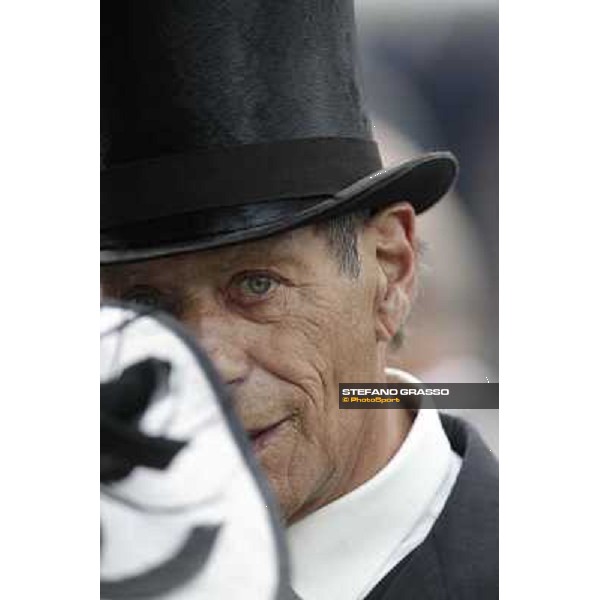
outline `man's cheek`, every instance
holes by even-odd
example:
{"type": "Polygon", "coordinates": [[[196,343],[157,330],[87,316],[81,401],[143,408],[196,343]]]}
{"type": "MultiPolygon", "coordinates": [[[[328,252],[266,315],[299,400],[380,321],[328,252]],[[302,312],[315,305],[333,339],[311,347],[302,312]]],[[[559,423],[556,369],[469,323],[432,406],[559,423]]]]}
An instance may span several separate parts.
{"type": "Polygon", "coordinates": [[[279,336],[273,338],[273,343],[258,345],[254,347],[251,354],[252,358],[258,365],[272,376],[292,387],[294,396],[302,395],[298,403],[302,405],[302,410],[322,410],[324,399],[327,394],[326,386],[330,386],[332,378],[333,364],[331,360],[331,353],[323,351],[323,340],[310,343],[303,338],[286,331],[279,336]]]}

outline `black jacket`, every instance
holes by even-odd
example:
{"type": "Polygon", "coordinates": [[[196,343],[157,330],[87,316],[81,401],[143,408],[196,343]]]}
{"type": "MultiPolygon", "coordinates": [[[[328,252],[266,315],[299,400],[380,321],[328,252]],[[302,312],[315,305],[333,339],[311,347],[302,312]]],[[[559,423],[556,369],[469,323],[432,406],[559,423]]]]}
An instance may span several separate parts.
{"type": "Polygon", "coordinates": [[[442,512],[426,539],[381,580],[365,600],[492,600],[498,598],[498,462],[476,431],[462,420],[442,414],[443,427],[454,451],[462,457],[462,466],[453,489],[442,512]]]}

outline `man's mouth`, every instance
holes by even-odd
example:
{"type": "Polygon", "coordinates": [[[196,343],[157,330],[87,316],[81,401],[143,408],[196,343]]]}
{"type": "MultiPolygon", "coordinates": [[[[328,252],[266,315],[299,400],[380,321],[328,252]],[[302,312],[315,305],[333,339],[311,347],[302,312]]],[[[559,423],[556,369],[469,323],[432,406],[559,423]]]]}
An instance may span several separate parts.
{"type": "Polygon", "coordinates": [[[284,418],[266,427],[262,428],[248,429],[248,435],[252,444],[252,448],[255,454],[261,451],[271,444],[274,439],[281,429],[282,425],[288,421],[289,417],[284,417],[284,418]]]}

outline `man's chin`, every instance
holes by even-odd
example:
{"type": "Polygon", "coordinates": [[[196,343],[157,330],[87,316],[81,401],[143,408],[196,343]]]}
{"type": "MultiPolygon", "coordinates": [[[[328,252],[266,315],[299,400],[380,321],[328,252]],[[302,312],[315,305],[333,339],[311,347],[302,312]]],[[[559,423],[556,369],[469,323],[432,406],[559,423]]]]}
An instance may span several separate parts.
{"type": "Polygon", "coordinates": [[[253,452],[262,470],[274,496],[278,503],[280,511],[286,522],[289,515],[297,509],[299,504],[297,495],[300,487],[299,482],[294,482],[294,476],[298,467],[291,464],[292,450],[297,450],[297,440],[294,439],[297,434],[289,422],[284,422],[265,438],[252,441],[253,452]]]}
{"type": "Polygon", "coordinates": [[[296,453],[293,465],[289,459],[291,453],[287,447],[280,456],[274,449],[258,453],[257,458],[273,495],[277,501],[284,523],[288,526],[303,518],[318,508],[323,505],[322,499],[327,487],[327,480],[321,482],[323,473],[316,468],[319,461],[311,461],[310,457],[301,460],[296,453]]]}

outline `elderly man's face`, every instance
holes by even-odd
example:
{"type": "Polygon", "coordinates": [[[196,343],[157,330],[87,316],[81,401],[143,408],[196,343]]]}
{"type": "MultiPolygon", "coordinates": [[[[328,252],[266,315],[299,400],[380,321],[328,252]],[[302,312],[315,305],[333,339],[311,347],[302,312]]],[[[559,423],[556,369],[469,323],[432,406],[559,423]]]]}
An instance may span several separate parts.
{"type": "MultiPolygon", "coordinates": [[[[386,338],[404,317],[411,275],[399,273],[407,266],[395,259],[382,266],[380,236],[375,229],[359,235],[359,252],[363,263],[358,278],[342,273],[326,237],[310,226],[264,240],[132,264],[102,268],[103,295],[153,304],[170,312],[186,324],[209,355],[232,394],[235,409],[251,439],[256,454],[278,498],[284,514],[290,522],[338,496],[365,470],[364,463],[374,456],[379,444],[375,424],[383,411],[338,409],[338,382],[383,381],[386,338]],[[389,277],[397,279],[390,293],[389,277]]],[[[399,219],[395,234],[402,237],[405,227],[399,219]]],[[[410,253],[411,239],[402,243],[410,253]]]]}

